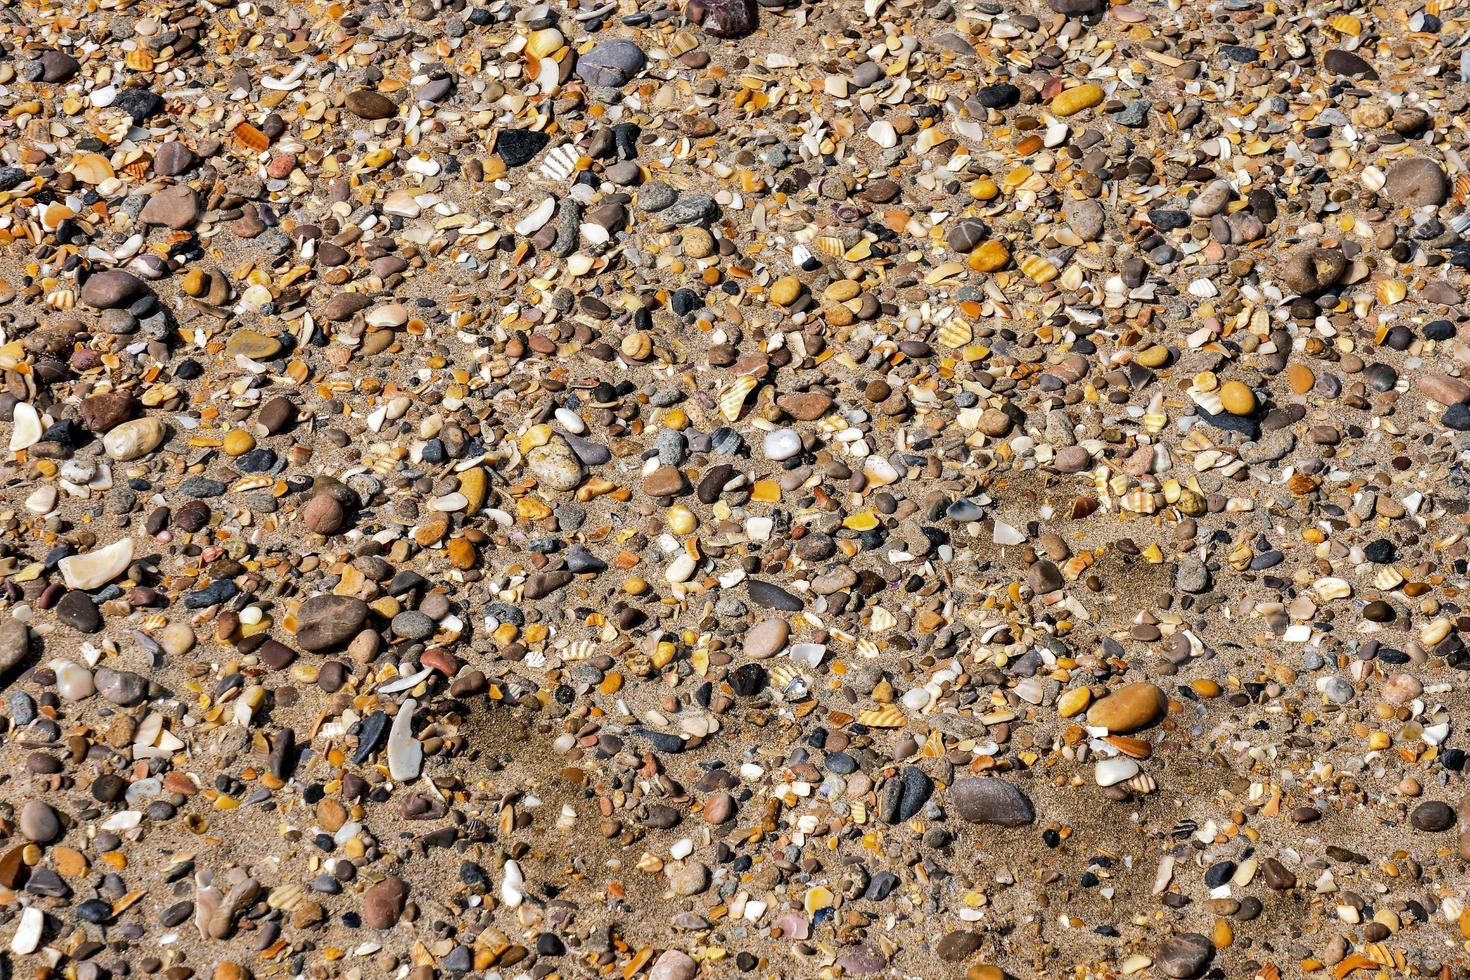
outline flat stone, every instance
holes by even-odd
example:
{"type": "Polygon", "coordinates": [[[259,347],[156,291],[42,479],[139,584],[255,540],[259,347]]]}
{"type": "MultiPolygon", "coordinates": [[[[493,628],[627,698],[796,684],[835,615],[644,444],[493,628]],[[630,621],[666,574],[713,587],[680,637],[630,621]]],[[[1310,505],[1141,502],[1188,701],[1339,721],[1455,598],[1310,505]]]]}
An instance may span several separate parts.
{"type": "Polygon", "coordinates": [[[763,660],[776,655],[785,647],[790,633],[789,624],[782,618],[768,618],[758,623],[746,632],[743,643],[743,653],[752,659],[763,660]]]}
{"type": "Polygon", "coordinates": [[[963,819],[973,823],[992,824],[1009,827],[1016,827],[1032,823],[1035,819],[1035,812],[1029,799],[1019,790],[1006,781],[993,777],[966,777],[957,780],[949,791],[949,801],[963,819]]]}
{"type": "Polygon", "coordinates": [[[1167,700],[1162,690],[1156,685],[1146,682],[1137,682],[1120,687],[1092,705],[1087,714],[1088,725],[1107,729],[1112,734],[1124,734],[1148,727],[1160,719],[1167,709],[1167,700]]]}
{"type": "Polygon", "coordinates": [[[360,118],[368,120],[388,119],[397,115],[398,106],[392,99],[378,92],[366,89],[358,89],[348,93],[345,99],[345,105],[348,111],[360,118]]]}
{"type": "Polygon", "coordinates": [[[331,595],[320,595],[305,599],[297,615],[296,641],[301,647],[309,651],[318,651],[340,646],[357,634],[367,622],[370,612],[366,603],[354,597],[331,595]]]}

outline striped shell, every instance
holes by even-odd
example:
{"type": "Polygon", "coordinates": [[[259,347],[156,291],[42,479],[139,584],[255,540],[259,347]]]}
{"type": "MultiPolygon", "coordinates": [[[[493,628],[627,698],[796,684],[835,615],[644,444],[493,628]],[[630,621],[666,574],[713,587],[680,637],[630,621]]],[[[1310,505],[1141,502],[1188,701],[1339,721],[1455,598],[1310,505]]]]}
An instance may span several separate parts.
{"type": "Polygon", "coordinates": [[[581,156],[574,146],[569,143],[563,143],[548,152],[540,167],[542,174],[550,180],[559,181],[568,180],[577,169],[581,156]]]}
{"type": "Polygon", "coordinates": [[[1055,265],[1049,260],[1043,257],[1035,256],[1027,256],[1020,260],[1019,265],[1023,273],[1035,282],[1041,284],[1054,280],[1059,274],[1055,265]]]}
{"type": "Polygon", "coordinates": [[[744,439],[730,427],[721,426],[714,430],[710,438],[710,451],[718,456],[734,456],[738,454],[744,445],[744,439]]]}
{"type": "Polygon", "coordinates": [[[586,660],[593,656],[597,645],[591,640],[584,639],[571,642],[560,655],[563,662],[574,662],[586,660]]]}
{"type": "Polygon", "coordinates": [[[1223,410],[1223,403],[1217,391],[1202,391],[1191,388],[1189,394],[1196,405],[1211,415],[1219,415],[1223,410]]]}
{"type": "Polygon", "coordinates": [[[946,347],[957,348],[967,345],[973,339],[973,332],[969,323],[959,319],[954,319],[940,329],[938,336],[939,342],[946,347]]]}
{"type": "Polygon", "coordinates": [[[1132,791],[1141,794],[1153,793],[1157,788],[1157,782],[1146,773],[1140,773],[1125,781],[1123,785],[1132,791]]]}
{"type": "Polygon", "coordinates": [[[798,700],[806,696],[809,690],[807,678],[792,663],[778,661],[771,666],[768,673],[770,687],[789,700],[798,700]]]}
{"type": "Polygon", "coordinates": [[[747,396],[755,389],[757,382],[753,376],[747,375],[741,375],[729,383],[720,393],[718,401],[722,414],[726,420],[733,423],[740,417],[747,396]]]}
{"type": "Polygon", "coordinates": [[[903,727],[906,721],[905,717],[900,709],[892,705],[886,705],[875,708],[864,710],[859,714],[857,719],[859,723],[870,728],[891,729],[903,727]]]}
{"type": "Polygon", "coordinates": [[[820,236],[812,244],[816,251],[831,257],[840,257],[845,255],[847,249],[840,238],[833,236],[820,236]]]}
{"type": "Polygon", "coordinates": [[[1381,591],[1390,591],[1403,583],[1404,579],[1393,566],[1383,566],[1376,573],[1374,577],[1374,586],[1381,591]]]}
{"type": "Polygon", "coordinates": [[[1142,514],[1152,514],[1156,512],[1158,504],[1155,494],[1141,490],[1133,490],[1123,496],[1120,501],[1119,506],[1121,510],[1129,511],[1142,514]]]}

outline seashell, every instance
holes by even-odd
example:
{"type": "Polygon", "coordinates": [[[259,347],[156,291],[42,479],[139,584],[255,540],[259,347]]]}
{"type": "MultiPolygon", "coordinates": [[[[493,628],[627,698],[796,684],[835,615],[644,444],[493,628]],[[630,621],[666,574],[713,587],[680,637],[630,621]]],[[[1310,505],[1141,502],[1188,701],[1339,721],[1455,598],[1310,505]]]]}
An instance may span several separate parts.
{"type": "Polygon", "coordinates": [[[960,348],[970,343],[973,338],[973,331],[970,324],[957,318],[952,320],[940,329],[938,336],[939,341],[942,345],[952,348],[960,348]]]}
{"type": "Polygon", "coordinates": [[[872,141],[881,148],[888,149],[895,147],[898,142],[898,136],[892,123],[885,120],[879,120],[874,122],[868,127],[867,134],[872,141]]]}
{"type": "Polygon", "coordinates": [[[794,662],[811,668],[815,668],[820,665],[826,653],[826,645],[817,643],[797,643],[787,649],[786,656],[794,662]]]}
{"type": "Polygon", "coordinates": [[[1319,600],[1324,601],[1349,597],[1352,593],[1351,585],[1345,580],[1337,577],[1325,577],[1316,581],[1312,587],[1319,600]]]}
{"type": "Polygon", "coordinates": [[[1157,790],[1157,782],[1147,773],[1139,773],[1122,784],[1134,793],[1145,794],[1151,793],[1157,790]]]}
{"type": "Polygon", "coordinates": [[[1047,258],[1038,256],[1027,256],[1020,259],[1019,264],[1021,271],[1036,283],[1043,284],[1057,278],[1059,271],[1053,263],[1047,258]]]}
{"type": "Polygon", "coordinates": [[[66,287],[58,287],[47,294],[45,302],[49,308],[63,311],[72,309],[76,306],[77,294],[73,289],[66,287]]]}
{"type": "Polygon", "coordinates": [[[869,629],[874,632],[881,633],[893,628],[897,622],[896,617],[882,606],[874,607],[869,624],[869,629]]]}
{"type": "Polygon", "coordinates": [[[1152,753],[1152,744],[1145,739],[1116,735],[1108,735],[1103,739],[1124,755],[1134,759],[1148,759],[1152,753]]]}
{"type": "Polygon", "coordinates": [[[1158,506],[1158,502],[1155,494],[1140,489],[1136,489],[1124,495],[1118,504],[1121,510],[1144,514],[1152,514],[1156,512],[1158,506]]]}
{"type": "Polygon", "coordinates": [[[99,588],[123,573],[132,562],[134,554],[134,545],[131,538],[122,538],[110,545],[78,555],[72,555],[60,560],[58,566],[68,588],[85,591],[99,588]]]}
{"type": "Polygon", "coordinates": [[[541,230],[551,218],[556,210],[556,202],[555,198],[548,196],[513,227],[517,235],[528,237],[541,230]]]}
{"type": "Polygon", "coordinates": [[[246,122],[241,122],[232,132],[236,139],[244,146],[257,153],[265,152],[270,147],[270,140],[261,130],[246,122]]]}
{"type": "Polygon", "coordinates": [[[745,445],[741,436],[729,427],[721,426],[714,430],[710,438],[710,448],[712,453],[718,456],[735,456],[739,454],[745,445]]]}
{"type": "Polygon", "coordinates": [[[544,176],[551,180],[560,181],[568,180],[579,170],[583,157],[571,143],[562,143],[548,152],[539,168],[544,176]]]}
{"type": "Polygon", "coordinates": [[[416,701],[411,698],[403,703],[393,720],[387,741],[386,750],[390,775],[395,781],[404,782],[417,778],[421,769],[423,757],[423,744],[412,736],[412,724],[416,701]]]}
{"type": "Polygon", "coordinates": [[[880,653],[877,644],[870,639],[862,639],[856,643],[856,647],[858,654],[866,659],[876,659],[880,653]]]}
{"type": "Polygon", "coordinates": [[[740,417],[746,398],[757,385],[755,377],[748,375],[741,375],[726,385],[718,397],[718,401],[722,414],[726,420],[733,423],[740,417]]]}
{"type": "Polygon", "coordinates": [[[1202,391],[1191,387],[1189,394],[1191,398],[1199,408],[1211,415],[1218,415],[1224,410],[1223,403],[1218,393],[1214,391],[1202,391]]]}
{"type": "Polygon", "coordinates": [[[1377,589],[1384,592],[1392,591],[1404,582],[1403,576],[1392,566],[1383,566],[1376,573],[1374,577],[1374,584],[1377,589]]]}
{"type": "Polygon", "coordinates": [[[906,718],[900,709],[893,705],[885,705],[879,707],[862,711],[858,716],[858,723],[871,728],[888,729],[895,729],[905,726],[906,718]]]}
{"type": "Polygon", "coordinates": [[[1068,511],[1068,519],[1082,519],[1097,511],[1100,505],[1099,499],[1094,496],[1081,495],[1074,498],[1068,511]]]}
{"type": "Polygon", "coordinates": [[[833,236],[820,236],[814,240],[812,244],[817,251],[830,257],[840,257],[846,254],[847,249],[840,238],[833,236]]]}
{"type": "Polygon", "coordinates": [[[566,650],[561,653],[561,659],[565,662],[575,662],[589,659],[596,653],[596,645],[592,640],[575,640],[567,646],[566,650]]]}
{"type": "Polygon", "coordinates": [[[1388,305],[1394,305],[1400,302],[1407,296],[1407,286],[1399,280],[1383,280],[1376,284],[1375,294],[1379,302],[1388,305]]]}
{"type": "Polygon", "coordinates": [[[11,453],[26,449],[40,441],[44,433],[44,428],[40,415],[33,406],[26,402],[16,402],[13,411],[13,427],[9,446],[11,453]]]}

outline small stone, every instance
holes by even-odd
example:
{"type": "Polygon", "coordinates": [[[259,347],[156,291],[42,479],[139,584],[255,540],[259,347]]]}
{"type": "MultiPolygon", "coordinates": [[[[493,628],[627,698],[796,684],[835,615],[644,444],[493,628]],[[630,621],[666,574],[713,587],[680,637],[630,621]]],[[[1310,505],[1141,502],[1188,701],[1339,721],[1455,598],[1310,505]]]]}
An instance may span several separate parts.
{"type": "Polygon", "coordinates": [[[1385,184],[1381,192],[1386,199],[1400,206],[1418,207],[1425,206],[1438,206],[1444,204],[1451,192],[1450,182],[1443,169],[1438,162],[1426,157],[1412,157],[1398,162],[1388,169],[1385,184]]]}
{"type": "Polygon", "coordinates": [[[150,454],[162,444],[167,434],[163,424],[157,417],[149,416],[119,423],[108,431],[103,438],[103,445],[109,457],[120,462],[127,462],[139,459],[150,454]]]}
{"type": "Polygon", "coordinates": [[[577,75],[590,85],[606,88],[621,88],[643,71],[648,59],[641,48],[631,41],[619,39],[599,43],[577,59],[577,75]]]}
{"type": "Polygon", "coordinates": [[[509,167],[519,167],[528,163],[549,143],[549,136],[544,132],[529,130],[513,130],[502,130],[495,142],[495,153],[509,167]]]}
{"type": "Polygon", "coordinates": [[[364,893],[363,910],[363,922],[369,928],[381,931],[391,929],[401,918],[405,910],[409,893],[408,887],[400,877],[390,876],[373,885],[364,893]]]}
{"type": "Polygon", "coordinates": [[[698,972],[698,964],[690,957],[681,951],[670,949],[661,954],[654,963],[649,975],[649,980],[694,980],[698,972]]]}
{"type": "Polygon", "coordinates": [[[777,618],[769,618],[762,621],[747,631],[743,643],[743,653],[752,659],[763,660],[774,656],[785,647],[789,634],[789,626],[785,620],[777,618]]]}
{"type": "Polygon", "coordinates": [[[151,195],[139,214],[139,220],[146,224],[162,225],[178,231],[194,226],[200,212],[200,205],[195,191],[186,185],[179,184],[171,186],[151,195]]]}
{"type": "Polygon", "coordinates": [[[297,615],[296,640],[302,648],[311,651],[325,650],[344,644],[359,632],[366,623],[370,612],[366,603],[354,597],[330,595],[320,595],[309,598],[303,602],[297,615]]]}
{"type": "Polygon", "coordinates": [[[381,93],[366,89],[358,89],[351,92],[346,96],[345,105],[348,111],[362,119],[371,120],[387,119],[397,115],[398,107],[394,101],[381,93]]]}
{"type": "Polygon", "coordinates": [[[585,478],[585,471],[582,463],[565,440],[558,436],[554,436],[545,445],[533,448],[526,455],[527,468],[538,484],[548,489],[565,492],[575,490],[585,478]]]}
{"type": "Polygon", "coordinates": [[[993,777],[965,777],[956,781],[949,791],[949,800],[961,817],[969,822],[1014,827],[1030,824],[1035,820],[1035,812],[1029,799],[1019,790],[1004,780],[993,777]]]}
{"type": "Polygon", "coordinates": [[[103,667],[98,669],[95,675],[96,691],[113,704],[128,707],[141,703],[147,697],[148,683],[145,678],[134,672],[103,667]]]}
{"type": "Polygon", "coordinates": [[[28,840],[39,843],[50,843],[62,835],[62,825],[59,815],[51,806],[39,800],[30,800],[21,807],[18,824],[21,834],[28,840]]]}
{"type": "Polygon", "coordinates": [[[1124,734],[1148,727],[1161,718],[1167,709],[1167,700],[1162,690],[1154,684],[1146,682],[1138,682],[1122,686],[1094,703],[1087,713],[1088,725],[1107,729],[1111,734],[1124,734]]]}
{"type": "Polygon", "coordinates": [[[128,419],[133,413],[135,406],[135,399],[129,391],[114,391],[91,396],[83,400],[79,406],[79,410],[83,426],[93,433],[106,433],[128,419]]]}
{"type": "Polygon", "coordinates": [[[148,290],[144,282],[126,271],[113,269],[93,273],[87,279],[80,290],[80,298],[83,303],[96,309],[107,310],[126,307],[142,296],[147,295],[148,290]]]}
{"type": "Polygon", "coordinates": [[[1205,936],[1195,933],[1184,933],[1169,938],[1161,944],[1155,957],[1156,963],[1165,976],[1179,980],[1187,980],[1200,976],[1213,958],[1215,951],[1213,943],[1205,936]]]}
{"type": "Polygon", "coordinates": [[[1445,803],[1434,801],[1427,801],[1416,806],[1410,815],[1410,823],[1417,830],[1432,833],[1439,833],[1452,829],[1457,821],[1454,809],[1445,803]]]}
{"type": "Polygon", "coordinates": [[[8,615],[0,615],[0,674],[6,673],[18,664],[29,654],[31,643],[29,630],[25,623],[8,615]]]}

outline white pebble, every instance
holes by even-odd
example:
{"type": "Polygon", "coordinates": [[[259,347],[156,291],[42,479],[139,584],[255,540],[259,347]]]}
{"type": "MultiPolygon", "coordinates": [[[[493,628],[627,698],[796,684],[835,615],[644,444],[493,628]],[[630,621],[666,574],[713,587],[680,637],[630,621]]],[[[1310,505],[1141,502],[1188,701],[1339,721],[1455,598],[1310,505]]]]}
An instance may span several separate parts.
{"type": "Polygon", "coordinates": [[[763,452],[766,458],[773,461],[783,461],[793,457],[800,453],[802,449],[801,437],[793,429],[779,429],[769,433],[764,437],[762,446],[763,452]]]}

